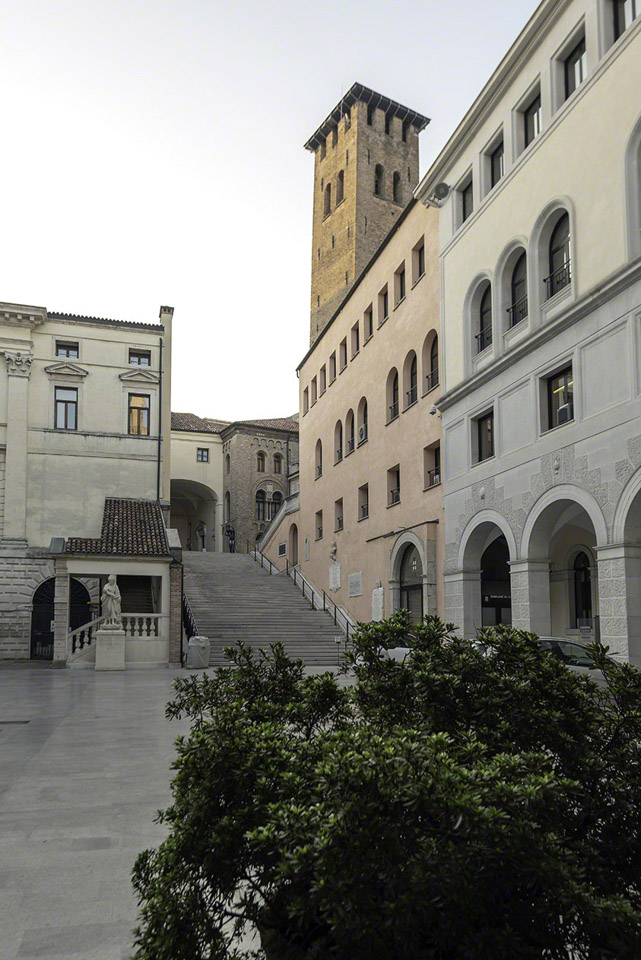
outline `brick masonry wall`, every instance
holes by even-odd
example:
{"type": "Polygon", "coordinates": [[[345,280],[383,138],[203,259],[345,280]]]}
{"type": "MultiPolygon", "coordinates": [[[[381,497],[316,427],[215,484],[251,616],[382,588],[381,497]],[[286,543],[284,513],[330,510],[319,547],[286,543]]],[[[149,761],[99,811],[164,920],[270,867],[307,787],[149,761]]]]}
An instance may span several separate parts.
{"type": "Polygon", "coordinates": [[[183,569],[182,564],[172,563],[169,568],[170,580],[170,631],[169,662],[173,664],[180,664],[181,658],[182,614],[182,587],[183,569]]]}
{"type": "Polygon", "coordinates": [[[0,659],[30,659],[31,618],[33,595],[38,586],[45,580],[54,576],[54,564],[52,560],[16,556],[0,555],[0,659]]]}

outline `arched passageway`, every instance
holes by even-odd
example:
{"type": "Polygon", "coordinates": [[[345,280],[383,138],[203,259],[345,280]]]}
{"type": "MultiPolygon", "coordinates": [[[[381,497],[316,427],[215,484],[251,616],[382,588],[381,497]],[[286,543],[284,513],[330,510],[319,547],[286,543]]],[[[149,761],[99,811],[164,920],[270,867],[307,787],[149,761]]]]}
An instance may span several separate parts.
{"type": "Polygon", "coordinates": [[[181,479],[171,479],[171,489],[170,526],[178,530],[183,550],[213,552],[221,549],[221,537],[217,528],[218,519],[217,514],[218,497],[215,491],[207,486],[196,481],[181,479]]]}
{"type": "Polygon", "coordinates": [[[505,536],[501,533],[486,548],[481,557],[481,613],[483,626],[492,626],[512,623],[511,590],[509,559],[509,550],[505,536]]]}
{"type": "Polygon", "coordinates": [[[415,545],[409,544],[403,552],[400,567],[400,607],[409,611],[412,624],[420,622],[424,615],[423,592],[423,568],[419,551],[415,545]]]}
{"type": "MultiPolygon", "coordinates": [[[[51,578],[41,583],[34,593],[32,605],[30,655],[33,660],[53,660],[54,634],[54,618],[55,578],[51,578]]],[[[86,587],[78,580],[71,577],[69,591],[69,629],[73,630],[91,620],[90,596],[86,587]]]]}

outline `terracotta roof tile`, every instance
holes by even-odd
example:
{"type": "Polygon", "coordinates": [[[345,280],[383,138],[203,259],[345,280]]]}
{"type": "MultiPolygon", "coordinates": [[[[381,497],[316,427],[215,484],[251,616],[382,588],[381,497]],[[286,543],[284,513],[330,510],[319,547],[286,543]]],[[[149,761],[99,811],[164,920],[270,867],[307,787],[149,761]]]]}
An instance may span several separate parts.
{"type": "Polygon", "coordinates": [[[171,430],[211,433],[220,433],[229,423],[228,421],[216,420],[208,418],[202,418],[190,413],[171,412],[171,430]]]}
{"type": "Polygon", "coordinates": [[[276,418],[274,419],[263,419],[240,421],[236,421],[231,425],[236,426],[253,426],[292,432],[299,432],[299,425],[298,421],[288,418],[276,418]]]}
{"type": "Polygon", "coordinates": [[[101,538],[68,538],[66,548],[66,553],[99,554],[126,556],[167,556],[169,552],[161,509],[157,501],[114,498],[107,498],[105,502],[101,538]]]}

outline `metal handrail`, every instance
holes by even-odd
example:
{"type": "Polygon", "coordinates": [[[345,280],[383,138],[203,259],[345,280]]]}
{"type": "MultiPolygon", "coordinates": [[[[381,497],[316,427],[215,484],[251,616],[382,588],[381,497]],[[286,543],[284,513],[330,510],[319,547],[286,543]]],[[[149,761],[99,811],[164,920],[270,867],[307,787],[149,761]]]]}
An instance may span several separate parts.
{"type": "Polygon", "coordinates": [[[406,406],[410,407],[409,406],[416,402],[417,398],[417,387],[416,385],[412,387],[411,386],[410,390],[406,391],[407,398],[407,402],[406,406]]]}
{"type": "Polygon", "coordinates": [[[436,365],[426,376],[426,391],[428,392],[434,388],[439,384],[439,369],[436,365]]]}
{"type": "Polygon", "coordinates": [[[390,414],[388,422],[394,420],[399,414],[399,408],[398,401],[394,401],[389,407],[390,414]]]}
{"type": "Polygon", "coordinates": [[[182,601],[182,624],[188,638],[198,636],[198,630],[192,610],[186,595],[183,594],[182,601]]]}
{"type": "Polygon", "coordinates": [[[439,484],[440,484],[440,470],[435,468],[434,468],[427,471],[427,488],[430,488],[439,484]]]}
{"type": "Polygon", "coordinates": [[[390,490],[390,504],[395,504],[400,502],[400,488],[395,488],[390,490]]]}
{"type": "Polygon", "coordinates": [[[513,303],[507,310],[509,317],[509,327],[510,329],[515,326],[528,316],[528,296],[527,294],[513,303]]]}
{"type": "Polygon", "coordinates": [[[477,341],[477,353],[481,352],[492,343],[492,326],[487,326],[480,331],[475,337],[477,341]]]}
{"type": "Polygon", "coordinates": [[[546,299],[549,299],[562,289],[569,285],[571,281],[571,262],[569,258],[562,266],[553,272],[547,277],[542,280],[546,286],[546,299]]]}

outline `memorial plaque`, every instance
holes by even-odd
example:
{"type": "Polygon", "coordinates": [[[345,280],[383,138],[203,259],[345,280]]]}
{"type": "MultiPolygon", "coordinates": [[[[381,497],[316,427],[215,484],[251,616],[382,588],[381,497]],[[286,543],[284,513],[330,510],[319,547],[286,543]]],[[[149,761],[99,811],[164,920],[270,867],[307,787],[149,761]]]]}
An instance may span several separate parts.
{"type": "Polygon", "coordinates": [[[372,592],[372,621],[381,621],[384,617],[384,587],[377,587],[372,592]]]}
{"type": "Polygon", "coordinates": [[[362,596],[362,572],[349,574],[349,584],[348,593],[349,597],[355,597],[362,596]]]}
{"type": "Polygon", "coordinates": [[[338,562],[334,562],[329,565],[329,589],[334,592],[340,589],[341,585],[341,564],[338,562]]]}

